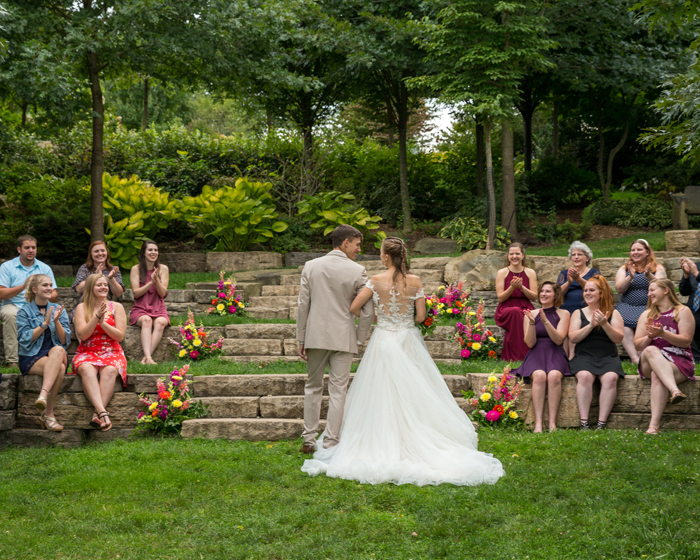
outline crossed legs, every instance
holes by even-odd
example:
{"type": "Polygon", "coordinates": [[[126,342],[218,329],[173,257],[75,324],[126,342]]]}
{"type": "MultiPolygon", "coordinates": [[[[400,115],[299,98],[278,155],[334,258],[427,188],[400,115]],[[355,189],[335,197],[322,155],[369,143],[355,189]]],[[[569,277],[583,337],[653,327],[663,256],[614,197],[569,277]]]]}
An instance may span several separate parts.
{"type": "Polygon", "coordinates": [[[662,353],[657,347],[651,346],[644,349],[640,357],[641,372],[644,377],[651,379],[651,393],[650,397],[651,417],[648,433],[657,433],[660,426],[660,421],[670,394],[680,392],[678,385],[688,380],[680,371],[677,366],[665,358],[662,353]]]}
{"type": "Polygon", "coordinates": [[[141,327],[141,340],[144,356],[140,363],[145,364],[156,364],[152,358],[152,353],[158,346],[161,340],[165,328],[168,324],[168,320],[163,317],[153,318],[149,316],[143,315],[136,320],[136,325],[141,327]]]}
{"type": "Polygon", "coordinates": [[[538,370],[532,373],[532,398],[535,421],[534,433],[541,433],[543,430],[543,417],[545,398],[546,393],[548,392],[548,412],[549,430],[556,430],[556,421],[561,398],[561,382],[563,375],[559,370],[551,370],[548,375],[544,370],[538,370]]]}

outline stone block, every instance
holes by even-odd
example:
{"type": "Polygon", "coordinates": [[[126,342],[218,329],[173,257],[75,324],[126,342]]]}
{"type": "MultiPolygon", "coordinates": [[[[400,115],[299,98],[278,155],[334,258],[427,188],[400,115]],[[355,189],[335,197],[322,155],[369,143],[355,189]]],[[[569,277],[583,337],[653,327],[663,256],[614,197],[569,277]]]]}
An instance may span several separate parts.
{"type": "Polygon", "coordinates": [[[183,290],[178,289],[174,290],[169,290],[165,300],[166,303],[188,303],[193,301],[193,290],[183,290]]]}
{"type": "Polygon", "coordinates": [[[256,308],[287,308],[298,305],[298,297],[295,295],[288,295],[284,296],[267,296],[252,298],[250,299],[251,309],[256,308]]]}
{"type": "MultiPolygon", "coordinates": [[[[134,436],[134,429],[130,428],[119,428],[113,427],[113,428],[105,432],[95,429],[85,430],[87,442],[107,442],[119,439],[127,439],[134,436]]],[[[142,438],[146,436],[138,436],[142,438]]]]}
{"type": "Polygon", "coordinates": [[[440,358],[459,359],[460,357],[461,348],[457,342],[447,341],[427,341],[426,345],[431,356],[435,359],[440,358]]]}
{"type": "Polygon", "coordinates": [[[245,397],[201,397],[196,399],[208,406],[209,415],[206,418],[256,418],[259,414],[259,405],[260,397],[254,396],[247,396],[245,397]]]}
{"type": "MultiPolygon", "coordinates": [[[[294,418],[303,419],[304,415],[304,396],[269,396],[260,398],[260,416],[264,418],[294,418]]],[[[328,401],[329,397],[325,396],[322,399],[320,418],[327,419],[328,405],[328,401]]]]}
{"type": "Polygon", "coordinates": [[[307,262],[311,260],[325,256],[328,253],[298,252],[290,252],[285,255],[284,260],[284,266],[288,268],[303,266],[307,262]]]}
{"type": "Polygon", "coordinates": [[[457,242],[451,239],[433,238],[423,238],[417,242],[412,252],[420,254],[448,254],[457,252],[459,249],[457,242]]]}
{"type": "Polygon", "coordinates": [[[222,270],[229,272],[277,269],[283,268],[283,262],[282,255],[278,253],[257,251],[252,251],[248,252],[210,252],[206,254],[206,270],[210,272],[218,272],[222,270]]]}
{"type": "Polygon", "coordinates": [[[444,271],[437,269],[411,269],[410,273],[415,275],[419,277],[424,287],[428,284],[435,283],[442,283],[444,276],[444,271]]]}
{"type": "Polygon", "coordinates": [[[296,324],[285,324],[263,323],[254,324],[245,324],[227,325],[225,328],[226,338],[233,339],[279,339],[292,338],[296,336],[296,324]]]}
{"type": "Polygon", "coordinates": [[[276,356],[254,355],[232,356],[220,356],[220,359],[236,363],[256,363],[270,365],[268,364],[280,363],[297,362],[301,360],[301,358],[297,356],[276,356]]]}
{"type": "MultiPolygon", "coordinates": [[[[651,416],[650,414],[634,413],[622,413],[612,412],[609,417],[607,426],[611,429],[632,429],[647,430],[651,416]]],[[[661,419],[660,424],[660,429],[679,430],[700,430],[700,415],[680,415],[664,414],[661,419]]]]}
{"type": "Polygon", "coordinates": [[[288,275],[280,277],[280,285],[284,286],[293,285],[299,286],[301,281],[301,274],[294,274],[292,275],[288,275]]]}
{"type": "Polygon", "coordinates": [[[197,397],[250,396],[270,396],[293,395],[303,395],[307,376],[303,374],[262,374],[258,375],[239,375],[203,376],[197,377],[196,388],[197,397]]]}
{"type": "Polygon", "coordinates": [[[295,284],[295,285],[264,286],[262,288],[261,297],[266,297],[287,296],[285,297],[293,296],[298,297],[300,290],[300,285],[295,284]]]}
{"type": "Polygon", "coordinates": [[[290,318],[290,307],[258,307],[256,308],[251,308],[247,311],[250,317],[260,319],[286,319],[290,318]]]}
{"type": "Polygon", "coordinates": [[[53,446],[69,448],[79,447],[83,442],[85,438],[85,434],[84,430],[74,429],[65,429],[60,432],[51,432],[46,430],[36,429],[14,429],[0,433],[0,445],[10,445],[20,447],[46,447],[53,446]]]}
{"type": "Polygon", "coordinates": [[[55,277],[67,277],[74,276],[73,268],[72,265],[59,265],[51,264],[49,265],[55,277]]]}
{"type": "Polygon", "coordinates": [[[283,353],[283,347],[282,340],[276,339],[253,339],[249,338],[243,339],[233,339],[229,338],[224,341],[222,349],[224,354],[228,356],[244,356],[248,355],[259,356],[281,356],[283,353]]]}
{"type": "MultiPolygon", "coordinates": [[[[19,393],[27,392],[38,395],[42,387],[43,378],[39,375],[31,375],[21,376],[18,382],[18,389],[19,393]]],[[[81,380],[78,375],[66,375],[59,390],[59,394],[66,393],[73,393],[77,392],[82,393],[83,391],[81,380]]],[[[115,380],[115,393],[119,393],[123,391],[121,380],[115,380]]]]}
{"type": "MultiPolygon", "coordinates": [[[[182,432],[182,438],[228,439],[233,440],[262,441],[273,441],[298,438],[303,430],[303,419],[279,419],[257,418],[255,419],[205,419],[187,420],[183,423],[182,432]]],[[[320,421],[319,432],[325,428],[325,421],[320,421]]]]}
{"type": "Polygon", "coordinates": [[[686,251],[697,252],[700,250],[700,230],[685,230],[681,231],[667,231],[665,234],[665,240],[666,250],[685,253],[686,251]]]}
{"type": "Polygon", "coordinates": [[[495,279],[497,271],[506,265],[506,257],[504,252],[496,251],[474,250],[450,260],[445,267],[444,280],[448,283],[463,281],[474,290],[483,291],[495,291],[495,279]]]}
{"type": "Polygon", "coordinates": [[[429,269],[434,270],[440,270],[444,271],[447,264],[453,257],[420,257],[418,258],[412,258],[410,261],[411,266],[417,269],[421,269],[425,270],[429,269]]]}
{"type": "Polygon", "coordinates": [[[122,295],[116,300],[123,304],[126,303],[133,303],[134,299],[133,295],[133,291],[130,289],[126,289],[122,294],[122,295]]]}
{"type": "Polygon", "coordinates": [[[168,266],[170,272],[179,273],[184,273],[205,272],[207,263],[207,257],[206,253],[173,253],[165,252],[160,255],[160,262],[168,266]]]}
{"type": "Polygon", "coordinates": [[[467,376],[455,375],[443,375],[442,377],[453,396],[462,398],[461,390],[467,391],[471,389],[471,380],[467,376]]]}
{"type": "Polygon", "coordinates": [[[597,268],[601,271],[601,275],[605,277],[609,281],[614,281],[616,273],[620,267],[625,265],[629,261],[629,257],[618,257],[616,258],[594,258],[591,265],[593,268],[597,268]]]}
{"type": "MultiPolygon", "coordinates": [[[[283,342],[283,350],[285,356],[298,356],[299,344],[295,338],[290,339],[285,339],[283,342]]],[[[364,352],[361,352],[357,355],[361,356],[364,352]]],[[[364,347],[361,349],[364,350],[364,347]]]]}
{"type": "Polygon", "coordinates": [[[455,398],[455,401],[460,408],[461,409],[467,414],[471,414],[474,410],[475,409],[466,399],[462,398],[455,398]]]}
{"type": "Polygon", "coordinates": [[[238,294],[240,289],[242,291],[243,297],[247,300],[253,297],[258,297],[262,295],[262,290],[263,284],[258,282],[239,282],[236,286],[236,294],[238,294]]]}
{"type": "Polygon", "coordinates": [[[289,318],[294,320],[296,321],[298,314],[298,306],[291,306],[289,309],[289,318]]]}
{"type": "Polygon", "coordinates": [[[17,374],[2,374],[2,381],[0,384],[0,410],[8,410],[16,408],[16,399],[19,381],[21,375],[17,374]]]}
{"type": "Polygon", "coordinates": [[[16,411],[14,410],[2,410],[0,413],[0,431],[10,430],[13,429],[15,423],[16,411]]]}
{"type": "Polygon", "coordinates": [[[537,276],[537,280],[538,284],[545,281],[556,282],[560,272],[572,265],[567,257],[537,256],[539,255],[527,255],[527,266],[533,269],[537,276]]]}

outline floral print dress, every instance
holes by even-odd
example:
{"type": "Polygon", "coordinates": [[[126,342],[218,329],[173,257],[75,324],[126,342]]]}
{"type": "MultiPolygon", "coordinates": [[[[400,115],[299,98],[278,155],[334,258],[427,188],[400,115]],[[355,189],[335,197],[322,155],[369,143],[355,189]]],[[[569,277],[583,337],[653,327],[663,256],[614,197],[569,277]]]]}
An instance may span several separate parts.
{"type": "MultiPolygon", "coordinates": [[[[123,387],[127,387],[127,361],[123,350],[119,342],[110,337],[102,328],[99,322],[90,337],[80,343],[72,363],[72,372],[76,373],[80,365],[86,363],[92,365],[97,368],[111,366],[116,368],[122,380],[123,387]]],[[[115,327],[114,304],[108,301],[108,310],[105,319],[108,325],[115,327]]]]}

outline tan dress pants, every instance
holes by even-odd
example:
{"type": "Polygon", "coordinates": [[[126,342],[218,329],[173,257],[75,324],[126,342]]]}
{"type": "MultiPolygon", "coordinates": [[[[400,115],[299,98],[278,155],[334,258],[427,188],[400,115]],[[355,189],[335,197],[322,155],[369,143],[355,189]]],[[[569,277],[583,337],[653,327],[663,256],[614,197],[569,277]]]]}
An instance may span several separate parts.
{"type": "Polygon", "coordinates": [[[0,320],[2,321],[3,341],[5,356],[6,363],[18,363],[18,338],[16,322],[16,316],[20,308],[12,303],[0,306],[0,320]]]}
{"type": "Polygon", "coordinates": [[[329,403],[323,448],[329,448],[337,445],[342,422],[345,401],[351,366],[354,354],[346,352],[335,351],[320,349],[307,349],[307,370],[308,378],[305,386],[304,409],[304,430],[302,434],[304,444],[315,444],[319,425],[324,383],[325,366],[329,366],[329,380],[328,384],[329,398],[329,403]]]}

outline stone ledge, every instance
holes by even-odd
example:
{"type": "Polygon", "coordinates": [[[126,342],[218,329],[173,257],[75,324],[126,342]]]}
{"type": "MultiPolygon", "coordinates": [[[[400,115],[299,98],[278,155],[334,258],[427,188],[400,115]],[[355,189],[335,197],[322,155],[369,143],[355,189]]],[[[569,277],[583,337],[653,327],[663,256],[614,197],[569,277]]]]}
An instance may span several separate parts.
{"type": "Polygon", "coordinates": [[[85,441],[85,435],[83,430],[64,430],[60,432],[51,432],[39,429],[15,429],[10,431],[0,432],[0,446],[5,446],[10,445],[20,447],[39,447],[56,446],[68,448],[79,447],[85,441]]]}
{"type": "Polygon", "coordinates": [[[260,397],[254,396],[246,396],[244,397],[201,397],[193,400],[199,401],[208,406],[209,415],[206,418],[255,418],[259,416],[260,397]]]}
{"type": "MultiPolygon", "coordinates": [[[[192,438],[219,439],[257,441],[274,441],[286,439],[294,439],[300,436],[303,430],[303,419],[277,419],[257,418],[255,419],[204,419],[188,420],[183,423],[182,432],[182,437],[187,439],[192,438]]],[[[319,425],[319,433],[325,428],[325,422],[321,421],[319,425]]]]}

